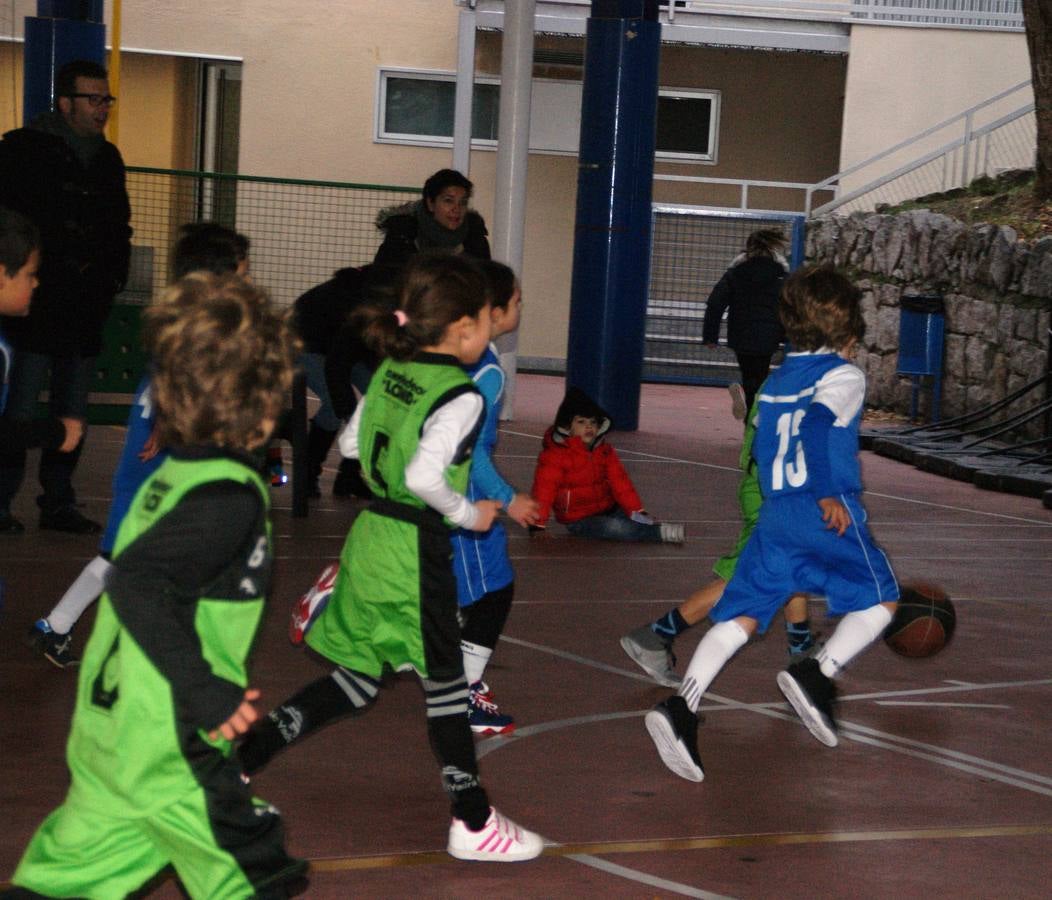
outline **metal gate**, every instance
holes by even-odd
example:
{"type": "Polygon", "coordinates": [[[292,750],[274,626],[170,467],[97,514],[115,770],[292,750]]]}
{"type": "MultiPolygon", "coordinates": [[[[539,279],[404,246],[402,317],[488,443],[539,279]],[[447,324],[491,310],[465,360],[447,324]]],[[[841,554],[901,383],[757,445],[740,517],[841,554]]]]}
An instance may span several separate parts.
{"type": "MultiPolygon", "coordinates": [[[[785,233],[790,250],[790,267],[795,268],[803,259],[804,216],[787,213],[757,213],[674,206],[654,206],[651,269],[646,325],[643,378],[648,381],[725,385],[739,377],[734,353],[723,344],[717,349],[703,348],[702,326],[708,295],[736,256],[744,250],[746,239],[752,231],[763,228],[780,228],[785,233]]],[[[725,337],[726,320],[721,324],[721,339],[725,337]]]]}

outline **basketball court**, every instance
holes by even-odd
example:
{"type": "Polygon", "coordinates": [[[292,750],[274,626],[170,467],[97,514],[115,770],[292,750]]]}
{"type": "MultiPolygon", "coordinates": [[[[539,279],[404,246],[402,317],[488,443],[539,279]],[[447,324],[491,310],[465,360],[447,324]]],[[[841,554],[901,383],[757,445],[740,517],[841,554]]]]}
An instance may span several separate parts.
{"type": "MultiPolygon", "coordinates": [[[[310,898],[517,897],[885,898],[1048,897],[1052,863],[1052,514],[1037,500],[985,491],[865,452],[862,457],[870,524],[901,580],[922,579],[943,585],[957,606],[957,632],[946,650],[929,659],[905,660],[878,642],[840,678],[840,747],[829,750],[811,737],[785,703],[773,679],[786,660],[784,632],[777,621],[767,637],[748,646],[722,671],[703,702],[699,746],[707,777],[699,785],[679,779],[663,766],[643,726],[643,715],[670,691],[654,684],[623,654],[617,638],[664,612],[709,578],[712,562],[733,545],[739,526],[735,495],[740,430],[723,389],[646,385],[639,432],[611,435],[649,511],[662,520],[687,524],[685,545],[620,545],[572,539],[557,525],[541,540],[508,525],[518,583],[511,617],[486,678],[503,710],[517,718],[515,734],[478,740],[484,782],[497,807],[550,843],[536,861],[508,865],[458,862],[445,853],[448,807],[426,737],[422,691],[411,676],[393,676],[368,715],[336,724],[275,759],[252,785],[285,814],[290,852],[312,860],[310,898]]],[[[21,640],[28,625],[47,611],[96,550],[95,538],[36,531],[33,484],[25,486],[13,511],[30,526],[25,535],[0,541],[0,572],[6,580],[6,604],[0,619],[0,744],[2,748],[0,888],[8,881],[35,826],[63,797],[69,780],[63,759],[76,678],[30,653],[21,640]]],[[[337,462],[334,450],[323,484],[324,495],[306,519],[291,518],[289,487],[273,491],[278,560],[275,590],[253,658],[254,679],[268,708],[329,668],[286,638],[290,604],[338,553],[359,502],[335,500],[327,493],[337,462]]],[[[497,461],[512,484],[528,490],[541,437],[562,397],[562,379],[520,375],[512,421],[504,423],[497,461]]],[[[86,514],[103,519],[123,428],[93,428],[77,480],[86,514]]],[[[698,626],[676,641],[682,671],[705,626],[698,626]]],[[[816,602],[811,624],[827,637],[833,627],[816,602]]],[[[180,897],[171,880],[151,896],[180,897]]],[[[75,632],[79,651],[91,627],[87,620],[75,632]]]]}

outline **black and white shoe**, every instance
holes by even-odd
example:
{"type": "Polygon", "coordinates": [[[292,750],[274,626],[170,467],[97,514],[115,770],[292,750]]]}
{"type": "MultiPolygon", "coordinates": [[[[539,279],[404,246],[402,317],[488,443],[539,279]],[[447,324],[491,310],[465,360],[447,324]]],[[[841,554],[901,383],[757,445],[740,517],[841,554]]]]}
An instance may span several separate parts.
{"type": "Polygon", "coordinates": [[[672,772],[689,781],[700,782],[704,780],[704,772],[697,748],[697,730],[699,722],[698,716],[689,709],[684,699],[678,695],[673,695],[645,715],[645,725],[663,762],[672,772]]]}
{"type": "Polygon", "coordinates": [[[817,659],[807,658],[790,665],[787,670],[779,673],[776,680],[781,691],[813,736],[827,746],[835,748],[838,744],[837,727],[833,713],[836,690],[833,681],[822,672],[817,659]]]}

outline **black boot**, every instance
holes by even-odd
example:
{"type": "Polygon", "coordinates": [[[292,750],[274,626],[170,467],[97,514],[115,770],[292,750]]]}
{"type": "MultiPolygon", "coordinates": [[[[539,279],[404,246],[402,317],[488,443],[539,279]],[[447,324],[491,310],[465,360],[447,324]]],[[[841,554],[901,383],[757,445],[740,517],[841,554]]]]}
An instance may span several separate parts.
{"type": "Polygon", "coordinates": [[[333,495],[337,497],[344,497],[353,496],[364,499],[371,499],[373,495],[361,474],[361,468],[359,460],[343,458],[340,464],[339,470],[333,486],[333,495]]]}
{"type": "Polygon", "coordinates": [[[307,455],[309,494],[310,498],[320,498],[319,481],[324,461],[335,439],[337,432],[323,429],[312,419],[310,423],[307,440],[307,455]]]}

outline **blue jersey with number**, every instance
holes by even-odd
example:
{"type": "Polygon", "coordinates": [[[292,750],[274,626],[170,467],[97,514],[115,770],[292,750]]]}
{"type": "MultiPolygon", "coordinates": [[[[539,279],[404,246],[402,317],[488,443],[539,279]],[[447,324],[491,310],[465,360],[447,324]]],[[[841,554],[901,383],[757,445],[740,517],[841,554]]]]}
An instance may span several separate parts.
{"type": "Polygon", "coordinates": [[[757,397],[756,431],[753,447],[763,497],[768,500],[796,493],[811,493],[805,449],[800,434],[800,426],[812,403],[818,402],[829,408],[836,418],[829,432],[827,449],[833,493],[859,493],[862,489],[858,457],[858,434],[865,392],[864,373],[835,353],[819,352],[815,353],[788,353],[782,365],[769,376],[757,397]]]}
{"type": "Polygon", "coordinates": [[[762,634],[793,593],[802,592],[825,596],[830,615],[840,615],[898,599],[898,585],[886,556],[870,535],[860,495],[862,489],[858,459],[858,432],[866,384],[862,372],[834,353],[788,353],[782,366],[769,376],[757,398],[756,432],[752,448],[764,497],[756,526],[741,554],[733,576],[709,617],[718,622],[745,616],[755,619],[762,634]],[[826,445],[807,448],[812,454],[824,451],[828,454],[827,480],[817,487],[809,476],[808,458],[800,432],[801,422],[815,403],[822,404],[832,416],[832,425],[821,431],[826,445]],[[818,501],[834,494],[847,511],[851,521],[843,536],[828,528],[818,501]]]}

